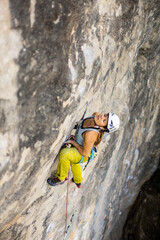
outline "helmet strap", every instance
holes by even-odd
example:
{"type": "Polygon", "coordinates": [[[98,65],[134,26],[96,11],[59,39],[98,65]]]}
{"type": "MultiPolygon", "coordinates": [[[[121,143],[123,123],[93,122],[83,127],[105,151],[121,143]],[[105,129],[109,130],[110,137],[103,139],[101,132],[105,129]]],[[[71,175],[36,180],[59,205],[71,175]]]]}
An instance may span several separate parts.
{"type": "Polygon", "coordinates": [[[109,131],[107,127],[105,131],[105,132],[109,133],[109,131]]]}

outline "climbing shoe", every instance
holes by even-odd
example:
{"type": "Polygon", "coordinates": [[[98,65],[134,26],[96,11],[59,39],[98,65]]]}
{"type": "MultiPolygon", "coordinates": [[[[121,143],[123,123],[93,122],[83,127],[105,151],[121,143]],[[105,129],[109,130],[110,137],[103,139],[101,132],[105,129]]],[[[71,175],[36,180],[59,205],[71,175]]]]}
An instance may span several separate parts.
{"type": "Polygon", "coordinates": [[[47,183],[52,186],[60,185],[64,183],[67,179],[67,178],[64,180],[60,180],[56,177],[57,178],[49,178],[47,179],[47,183]]]}
{"type": "Polygon", "coordinates": [[[82,185],[81,183],[75,183],[73,178],[72,177],[72,182],[74,182],[79,189],[80,187],[81,189],[82,185]]]}

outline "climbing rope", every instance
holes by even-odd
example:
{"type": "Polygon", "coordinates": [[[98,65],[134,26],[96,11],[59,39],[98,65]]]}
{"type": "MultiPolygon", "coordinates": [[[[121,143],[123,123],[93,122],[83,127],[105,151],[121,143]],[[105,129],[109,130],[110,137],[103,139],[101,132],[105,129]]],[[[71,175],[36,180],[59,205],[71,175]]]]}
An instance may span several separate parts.
{"type": "Polygon", "coordinates": [[[89,105],[88,100],[86,103],[86,107],[82,117],[80,120],[80,121],[83,120],[86,113],[89,105]]]}
{"type": "Polygon", "coordinates": [[[77,211],[78,210],[75,210],[71,217],[66,230],[65,232],[64,239],[65,240],[69,229],[73,221],[73,219],[77,211]]]}
{"type": "Polygon", "coordinates": [[[67,233],[67,228],[68,214],[68,202],[69,188],[69,181],[70,173],[70,169],[69,167],[68,176],[67,188],[66,201],[66,213],[65,226],[64,237],[67,233]]]}
{"type": "MultiPolygon", "coordinates": [[[[67,226],[68,218],[68,203],[69,187],[69,181],[70,173],[70,169],[69,167],[68,176],[67,188],[66,201],[66,214],[65,225],[64,236],[64,240],[66,239],[67,234],[68,230],[70,227],[72,223],[72,222],[77,210],[75,210],[71,217],[68,225],[67,226]]],[[[86,105],[86,106],[83,114],[79,122],[79,123],[83,120],[85,115],[87,111],[88,106],[89,104],[87,100],[86,105]]]]}

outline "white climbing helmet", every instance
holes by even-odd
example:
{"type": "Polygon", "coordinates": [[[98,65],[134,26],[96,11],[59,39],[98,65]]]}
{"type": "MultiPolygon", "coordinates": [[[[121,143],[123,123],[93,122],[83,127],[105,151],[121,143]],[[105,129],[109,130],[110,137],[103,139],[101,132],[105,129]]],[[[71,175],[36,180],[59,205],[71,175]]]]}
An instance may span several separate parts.
{"type": "Polygon", "coordinates": [[[115,131],[119,128],[120,124],[120,120],[118,116],[117,115],[113,113],[109,113],[108,121],[107,126],[108,131],[110,132],[114,132],[115,131]]]}

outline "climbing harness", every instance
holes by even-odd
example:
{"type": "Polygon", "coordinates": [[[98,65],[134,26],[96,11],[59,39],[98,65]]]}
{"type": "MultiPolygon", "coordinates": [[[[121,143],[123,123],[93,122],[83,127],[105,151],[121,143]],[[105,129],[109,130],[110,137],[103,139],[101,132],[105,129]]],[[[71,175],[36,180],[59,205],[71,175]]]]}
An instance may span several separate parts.
{"type": "MultiPolygon", "coordinates": [[[[90,153],[90,156],[88,157],[88,161],[87,162],[88,163],[91,162],[96,156],[97,155],[97,150],[96,147],[92,147],[91,153],[90,153]]],[[[81,160],[78,163],[74,163],[74,164],[78,164],[83,162],[84,157],[82,155],[81,160]]],[[[88,165],[88,164],[87,165],[88,165]]]]}

